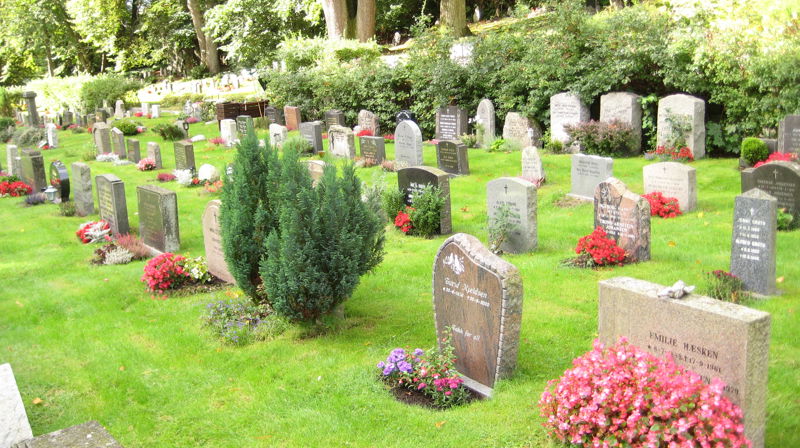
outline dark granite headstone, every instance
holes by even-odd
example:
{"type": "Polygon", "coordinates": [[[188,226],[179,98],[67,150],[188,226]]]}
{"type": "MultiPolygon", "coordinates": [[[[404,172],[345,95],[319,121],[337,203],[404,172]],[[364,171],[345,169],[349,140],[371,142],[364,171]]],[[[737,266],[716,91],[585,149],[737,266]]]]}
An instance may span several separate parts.
{"type": "Polygon", "coordinates": [[[28,114],[28,125],[33,127],[37,127],[40,123],[35,99],[37,95],[35,91],[25,91],[22,95],[26,103],[27,110],[28,114]]]}
{"type": "Polygon", "coordinates": [[[300,124],[299,129],[300,135],[309,142],[315,154],[323,150],[322,131],[323,123],[320,121],[313,121],[311,122],[304,122],[300,124]]]}
{"type": "Polygon", "coordinates": [[[438,109],[436,116],[436,131],[435,138],[438,140],[458,140],[462,134],[467,133],[467,115],[464,110],[456,106],[449,106],[438,109]]]}
{"type": "Polygon", "coordinates": [[[96,421],[91,421],[86,423],[59,430],[24,441],[11,446],[11,448],[124,448],[111,435],[105,428],[96,421]]]}
{"type": "Polygon", "coordinates": [[[175,192],[155,185],[139,185],[137,191],[139,222],[139,235],[143,242],[148,246],[160,252],[175,252],[179,250],[180,244],[177,202],[177,196],[175,192]]]}
{"type": "Polygon", "coordinates": [[[438,142],[436,146],[438,168],[450,174],[463,175],[469,174],[468,152],[466,146],[459,141],[447,141],[443,140],[438,142]]]}
{"type": "Polygon", "coordinates": [[[324,119],[325,126],[326,132],[332,125],[342,126],[346,126],[344,113],[339,110],[332,110],[325,112],[324,119]]]}
{"type": "Polygon", "coordinates": [[[379,136],[363,136],[358,138],[361,152],[361,157],[372,160],[374,164],[381,164],[386,157],[385,152],[385,145],[384,138],[379,136]]]}
{"type": "Polygon", "coordinates": [[[70,191],[70,180],[67,168],[61,161],[57,160],[51,163],[49,172],[50,184],[58,190],[58,196],[63,203],[69,201],[70,191]]]}
{"type": "Polygon", "coordinates": [[[412,111],[408,110],[401,110],[396,116],[396,124],[399,124],[398,125],[403,121],[407,120],[412,121],[415,123],[417,122],[416,117],[416,116],[412,111]]]}
{"type": "Polygon", "coordinates": [[[98,199],[98,205],[101,219],[109,223],[112,233],[116,235],[122,234],[126,234],[130,232],[124,184],[117,176],[110,174],[103,174],[95,177],[98,199]]]}
{"type": "Polygon", "coordinates": [[[127,159],[134,163],[138,163],[141,159],[140,143],[138,139],[127,139],[127,159]]]}
{"type": "Polygon", "coordinates": [[[786,208],[788,213],[792,214],[795,220],[800,219],[800,165],[792,162],[777,161],[768,163],[756,168],[745,169],[741,173],[741,188],[743,193],[754,188],[758,188],[775,198],[779,209],[786,208]]]}
{"type": "Polygon", "coordinates": [[[194,173],[196,170],[193,145],[191,141],[185,140],[174,142],[175,164],[177,170],[190,170],[194,173]]]}
{"type": "Polygon", "coordinates": [[[464,380],[464,385],[484,396],[490,396],[497,380],[510,377],[513,373],[517,359],[523,300],[523,285],[518,269],[513,265],[492,253],[473,236],[461,233],[449,237],[439,249],[434,260],[433,275],[434,317],[436,322],[437,338],[441,346],[443,338],[450,337],[456,359],[456,368],[464,380]]]}
{"type": "Polygon", "coordinates": [[[236,117],[236,127],[237,133],[240,139],[245,137],[249,131],[254,131],[254,123],[252,117],[248,115],[241,115],[236,117]]]}
{"type": "Polygon", "coordinates": [[[34,192],[39,192],[48,186],[44,166],[43,156],[40,151],[36,150],[26,149],[22,151],[21,160],[21,170],[20,177],[22,181],[31,186],[34,192]]]}
{"type": "Polygon", "coordinates": [[[800,152],[800,115],[787,115],[784,119],[779,122],[778,138],[777,147],[778,152],[788,153],[789,152],[796,153],[800,152]]]}
{"type": "Polygon", "coordinates": [[[72,174],[72,179],[71,189],[75,192],[73,193],[76,212],[77,216],[86,216],[94,214],[94,201],[92,191],[92,186],[91,169],[87,164],[79,162],[75,162],[71,164],[72,174]]]}
{"type": "Polygon", "coordinates": [[[264,113],[268,120],[270,124],[274,123],[276,124],[285,125],[283,110],[279,108],[271,107],[273,106],[269,106],[264,109],[264,113]]]}
{"type": "Polygon", "coordinates": [[[286,126],[290,131],[299,129],[299,125],[302,121],[300,108],[293,106],[284,106],[284,113],[286,124],[286,126]]]}
{"type": "Polygon", "coordinates": [[[741,279],[748,290],[767,295],[775,293],[776,263],[777,200],[758,188],[754,188],[736,197],[735,201],[730,272],[741,279]]]}
{"type": "Polygon", "coordinates": [[[227,283],[235,284],[235,280],[229,272],[225,258],[222,242],[221,228],[219,219],[221,202],[220,200],[212,200],[207,205],[202,218],[205,251],[208,268],[208,272],[227,283]]]}
{"type": "Polygon", "coordinates": [[[404,201],[406,205],[413,205],[412,198],[412,194],[420,190],[427,185],[432,185],[439,188],[445,200],[441,213],[440,220],[440,234],[448,234],[452,232],[451,213],[451,205],[449,179],[449,175],[444,171],[434,168],[423,166],[403,168],[398,171],[398,188],[405,193],[405,199],[404,201]]]}
{"type": "Polygon", "coordinates": [[[606,232],[608,237],[614,239],[621,248],[625,250],[627,259],[634,262],[646,261],[650,259],[650,206],[648,201],[639,195],[628,190],[624,183],[612,177],[597,185],[594,198],[594,226],[603,228],[606,232]]]}

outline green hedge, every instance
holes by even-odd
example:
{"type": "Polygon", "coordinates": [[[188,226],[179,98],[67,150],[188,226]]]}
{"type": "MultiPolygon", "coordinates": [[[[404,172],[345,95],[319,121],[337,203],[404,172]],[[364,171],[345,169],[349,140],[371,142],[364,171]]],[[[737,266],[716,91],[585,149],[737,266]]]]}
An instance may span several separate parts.
{"type": "Polygon", "coordinates": [[[84,83],[80,90],[81,102],[86,109],[91,111],[103,106],[104,99],[112,108],[117,100],[124,99],[128,92],[137,90],[143,86],[140,81],[135,80],[116,75],[100,75],[84,83]]]}

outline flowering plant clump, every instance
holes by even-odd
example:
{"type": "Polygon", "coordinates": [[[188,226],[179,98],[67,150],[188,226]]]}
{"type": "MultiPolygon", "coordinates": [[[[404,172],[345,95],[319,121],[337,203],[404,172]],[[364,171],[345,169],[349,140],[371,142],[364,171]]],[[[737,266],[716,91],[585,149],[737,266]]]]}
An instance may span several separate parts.
{"type": "Polygon", "coordinates": [[[245,345],[254,340],[267,340],[272,339],[281,334],[289,327],[289,322],[273,313],[267,304],[256,305],[252,300],[220,300],[207,304],[203,319],[206,326],[226,343],[240,346],[245,345]]]}
{"type": "Polygon", "coordinates": [[[170,173],[158,173],[157,177],[156,179],[160,182],[168,182],[176,180],[176,176],[170,173]]]}
{"type": "Polygon", "coordinates": [[[223,181],[221,180],[217,180],[213,182],[207,180],[204,184],[204,188],[207,193],[211,193],[212,194],[217,193],[222,189],[223,185],[223,181]]]}
{"type": "Polygon", "coordinates": [[[221,137],[216,137],[208,139],[208,142],[213,144],[217,146],[221,145],[225,143],[225,139],[221,137]]]}
{"type": "Polygon", "coordinates": [[[464,403],[470,398],[469,392],[463,385],[463,381],[455,370],[455,359],[452,346],[446,338],[443,341],[441,352],[431,348],[426,352],[418,348],[410,351],[400,348],[393,349],[385,361],[378,362],[377,367],[380,371],[381,379],[389,385],[419,392],[430,398],[436,407],[445,408],[464,403]]]}
{"type": "Polygon", "coordinates": [[[669,160],[683,162],[690,162],[694,161],[693,155],[691,149],[685,146],[679,148],[675,147],[668,147],[663,145],[658,147],[654,150],[647,153],[648,155],[657,157],[662,160],[669,160]]]}
{"type": "Polygon", "coordinates": [[[372,136],[374,135],[373,131],[372,131],[368,129],[363,129],[365,130],[360,130],[356,135],[356,137],[368,136],[372,136]]]}
{"type": "Polygon", "coordinates": [[[383,137],[385,142],[388,143],[393,143],[395,139],[395,138],[394,134],[385,134],[383,137]]]}
{"type": "Polygon", "coordinates": [[[143,115],[143,113],[141,112],[137,112],[133,114],[135,118],[136,117],[142,117],[143,115]]]}
{"type": "Polygon", "coordinates": [[[96,156],[96,161],[101,162],[115,162],[119,161],[119,157],[117,154],[113,153],[104,153],[96,156]]]}
{"type": "MultiPolygon", "coordinates": [[[[398,211],[397,215],[395,218],[394,223],[395,227],[399,228],[403,233],[407,233],[413,229],[413,225],[409,213],[402,211],[398,211]]],[[[409,212],[414,209],[410,207],[406,207],[406,211],[409,212]]]]}
{"type": "Polygon", "coordinates": [[[767,163],[778,161],[795,162],[799,159],[796,153],[784,153],[777,152],[770,154],[766,160],[757,162],[754,166],[755,169],[767,163]]]}
{"type": "Polygon", "coordinates": [[[186,258],[181,263],[185,271],[186,271],[195,283],[208,283],[212,281],[212,277],[208,270],[208,266],[204,257],[200,256],[195,258],[186,258]]]}
{"type": "Polygon", "coordinates": [[[617,245],[615,240],[607,237],[607,234],[603,228],[598,226],[592,233],[579,239],[575,252],[579,256],[575,259],[571,261],[573,265],[587,267],[602,266],[615,264],[620,266],[624,264],[626,257],[625,251],[617,245]]]}
{"type": "Polygon", "coordinates": [[[150,259],[146,264],[141,281],[146,283],[148,289],[152,292],[162,292],[168,289],[176,289],[185,283],[191,276],[189,272],[185,270],[182,264],[186,257],[167,252],[150,259]]]}
{"type": "Polygon", "coordinates": [[[663,218],[672,218],[682,214],[679,207],[679,203],[676,198],[666,197],[660,192],[651,192],[642,196],[650,203],[651,216],[659,216],[663,218]]]}
{"type": "Polygon", "coordinates": [[[177,181],[180,185],[188,187],[200,185],[200,180],[194,174],[192,170],[188,169],[184,170],[174,170],[173,173],[177,181]]]}
{"type": "Polygon", "coordinates": [[[744,436],[743,412],[723,395],[724,384],[716,377],[707,386],[699,375],[675,364],[670,354],[662,359],[630,345],[623,337],[618,343],[606,349],[599,341],[595,341],[593,350],[574,360],[573,365],[560,379],[550,381],[539,401],[541,415],[547,420],[543,424],[550,434],[571,445],[602,447],[622,446],[639,447],[749,447],[750,443],[744,436]]]}
{"type": "Polygon", "coordinates": [[[137,164],[137,168],[141,171],[150,171],[155,169],[156,168],[156,164],[154,159],[152,158],[142,158],[137,164]]]}
{"type": "Polygon", "coordinates": [[[738,277],[729,272],[722,270],[715,270],[706,273],[707,285],[707,294],[712,297],[718,300],[727,301],[737,303],[748,296],[745,290],[744,282],[738,277]]]}
{"type": "Polygon", "coordinates": [[[95,243],[103,241],[111,241],[110,232],[110,226],[104,219],[99,221],[91,221],[81,224],[76,232],[76,235],[83,244],[95,243]]]}
{"type": "Polygon", "coordinates": [[[28,185],[21,181],[16,180],[12,181],[5,180],[0,183],[0,197],[16,197],[28,195],[32,192],[32,187],[28,185]]]}
{"type": "Polygon", "coordinates": [[[189,117],[187,118],[186,118],[185,122],[191,124],[199,122],[199,119],[195,117],[189,117]]]}

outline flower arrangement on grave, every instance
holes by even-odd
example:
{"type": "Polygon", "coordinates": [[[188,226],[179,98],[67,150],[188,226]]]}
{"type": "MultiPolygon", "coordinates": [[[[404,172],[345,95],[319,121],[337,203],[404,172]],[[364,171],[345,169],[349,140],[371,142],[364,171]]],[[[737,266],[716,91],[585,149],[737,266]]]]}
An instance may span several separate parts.
{"type": "Polygon", "coordinates": [[[173,173],[177,182],[181,185],[187,187],[193,187],[200,186],[201,182],[198,177],[194,176],[193,170],[187,169],[183,170],[174,170],[173,173]]]}
{"type": "Polygon", "coordinates": [[[76,235],[80,241],[84,244],[94,243],[111,240],[110,233],[110,225],[104,219],[99,221],[89,221],[81,224],[76,232],[76,235]]]}
{"type": "Polygon", "coordinates": [[[793,162],[798,162],[798,155],[795,153],[784,153],[776,152],[769,155],[766,160],[760,161],[755,164],[753,168],[757,168],[767,163],[778,161],[793,162]]]}
{"type": "Polygon", "coordinates": [[[186,118],[185,122],[189,124],[193,124],[199,122],[199,119],[195,117],[190,117],[186,118]]]}
{"type": "Polygon", "coordinates": [[[170,289],[178,289],[184,286],[210,283],[214,279],[208,271],[207,263],[204,257],[189,258],[171,253],[166,252],[151,259],[146,263],[141,281],[146,283],[148,290],[152,292],[163,292],[170,289]]]}
{"type": "Polygon", "coordinates": [[[710,272],[705,273],[707,284],[707,294],[715,299],[729,302],[738,303],[749,296],[745,289],[744,282],[738,277],[727,271],[721,270],[715,270],[710,272]]]}
{"type": "Polygon", "coordinates": [[[212,194],[218,193],[222,188],[223,186],[223,181],[221,180],[217,180],[212,182],[211,181],[207,181],[203,184],[205,192],[212,194]]]}
{"type": "Polygon", "coordinates": [[[289,326],[289,322],[278,316],[265,304],[256,304],[252,300],[240,299],[235,295],[227,293],[232,299],[214,301],[206,304],[206,309],[202,317],[204,323],[214,334],[227,343],[239,346],[246,345],[255,340],[271,340],[283,333],[289,326]]]}
{"type": "Polygon", "coordinates": [[[221,145],[225,143],[225,139],[221,137],[215,137],[209,139],[208,142],[216,146],[217,146],[221,145]]]}
{"type": "Polygon", "coordinates": [[[160,182],[170,182],[176,180],[176,176],[173,174],[169,173],[165,173],[161,172],[163,173],[158,173],[156,177],[156,180],[160,182]]]}
{"type": "Polygon", "coordinates": [[[395,227],[400,229],[404,233],[410,232],[413,228],[413,226],[409,212],[413,212],[414,208],[407,206],[405,210],[398,211],[396,216],[394,222],[395,227]]]}
{"type": "Polygon", "coordinates": [[[113,162],[115,163],[119,161],[119,157],[117,154],[113,153],[103,153],[96,156],[96,161],[101,162],[113,162]]]}
{"type": "Polygon", "coordinates": [[[441,215],[445,200],[440,189],[433,185],[427,185],[412,194],[413,207],[406,206],[404,202],[405,196],[403,192],[393,189],[388,189],[383,193],[382,206],[386,216],[392,219],[396,227],[406,234],[430,238],[439,231],[441,215]]]}
{"type": "Polygon", "coordinates": [[[424,395],[432,402],[433,406],[442,409],[462,404],[468,401],[470,397],[469,391],[464,387],[463,382],[455,369],[455,358],[453,348],[448,339],[444,337],[440,351],[433,348],[426,351],[418,348],[412,351],[401,348],[393,349],[385,361],[377,363],[381,380],[393,388],[424,395]]]}
{"type": "Polygon", "coordinates": [[[573,368],[567,370],[561,378],[549,382],[539,401],[541,416],[547,420],[542,424],[552,436],[573,446],[640,446],[657,447],[700,446],[749,447],[750,443],[744,435],[743,412],[723,395],[724,384],[716,377],[707,386],[698,374],[676,364],[669,353],[665,358],[657,357],[629,344],[624,337],[619,342],[607,348],[597,340],[591,351],[573,360],[573,368]]]}
{"type": "Polygon", "coordinates": [[[662,196],[664,195],[660,192],[655,191],[642,196],[650,203],[650,208],[651,216],[658,216],[664,218],[671,218],[682,215],[677,198],[662,196]]]}
{"type": "Polygon", "coordinates": [[[32,187],[21,181],[15,176],[9,176],[0,181],[0,197],[18,197],[27,195],[33,192],[32,187]]]}
{"type": "Polygon", "coordinates": [[[92,264],[105,265],[109,265],[126,264],[130,262],[134,259],[134,254],[125,248],[111,242],[95,250],[93,259],[92,260],[92,264]]]}
{"type": "Polygon", "coordinates": [[[360,130],[356,135],[356,137],[368,136],[372,136],[374,135],[373,131],[372,131],[368,129],[362,129],[364,130],[360,130]]]}
{"type": "Polygon", "coordinates": [[[144,114],[141,112],[137,112],[132,115],[135,115],[133,116],[138,118],[143,117],[144,114]]]}
{"type": "Polygon", "coordinates": [[[381,163],[381,167],[383,171],[388,172],[395,172],[396,170],[396,164],[394,160],[385,160],[381,163]]]}
{"type": "Polygon", "coordinates": [[[393,143],[395,139],[395,135],[393,134],[385,134],[384,136],[383,134],[384,142],[389,143],[393,143]]]}
{"type": "Polygon", "coordinates": [[[115,237],[114,243],[118,246],[125,249],[133,254],[133,260],[140,260],[150,258],[151,254],[151,250],[144,243],[140,238],[132,234],[122,234],[115,237]]]}
{"type": "Polygon", "coordinates": [[[140,160],[137,164],[137,169],[141,171],[150,171],[156,169],[156,164],[154,159],[147,157],[149,158],[144,158],[140,160]]]}
{"type": "Polygon", "coordinates": [[[693,155],[691,149],[685,146],[679,148],[675,147],[670,147],[661,145],[654,150],[646,153],[646,156],[653,158],[658,158],[661,160],[667,160],[676,161],[684,163],[694,161],[693,155]]]}
{"type": "Polygon", "coordinates": [[[579,239],[575,252],[578,256],[572,259],[564,260],[565,265],[579,267],[595,267],[600,266],[617,265],[622,266],[626,260],[626,255],[625,250],[618,246],[615,240],[607,237],[606,231],[599,225],[593,232],[579,239]]]}
{"type": "Polygon", "coordinates": [[[47,150],[51,149],[49,144],[46,144],[46,143],[40,146],[41,151],[42,150],[47,150]]]}

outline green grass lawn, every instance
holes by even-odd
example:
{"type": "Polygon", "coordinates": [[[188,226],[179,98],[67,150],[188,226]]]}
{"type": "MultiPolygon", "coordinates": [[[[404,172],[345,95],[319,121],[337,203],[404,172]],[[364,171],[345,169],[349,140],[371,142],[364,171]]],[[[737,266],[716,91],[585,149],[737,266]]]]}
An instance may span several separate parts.
{"type": "MultiPolygon", "coordinates": [[[[395,401],[376,378],[375,364],[397,346],[429,348],[435,341],[431,288],[432,260],[445,235],[428,241],[389,230],[383,264],[364,278],[345,308],[345,319],[326,334],[310,337],[293,330],[275,340],[238,348],[223,344],[203,328],[200,317],[207,302],[235,293],[236,289],[155,301],[140,282],[144,261],[118,266],[90,266],[94,246],[79,245],[74,231],[89,218],[59,217],[57,206],[20,207],[18,198],[0,198],[0,363],[11,362],[35,435],[96,419],[126,447],[374,446],[429,447],[539,447],[551,444],[543,430],[536,403],[548,380],[559,377],[575,357],[589,350],[597,332],[597,281],[617,276],[630,276],[664,284],[680,279],[704,287],[703,272],[729,268],[733,204],[740,187],[736,159],[695,161],[699,194],[698,210],[675,219],[652,219],[652,261],[613,269],[582,270],[559,267],[560,260],[572,256],[577,239],[593,230],[592,205],[561,209],[555,204],[570,188],[570,157],[565,155],[543,155],[548,182],[538,192],[539,248],[535,253],[505,257],[522,271],[525,298],[518,365],[514,377],[499,384],[494,398],[443,412],[408,406],[395,401]]],[[[748,305],[772,313],[767,436],[767,447],[800,447],[800,324],[797,313],[800,290],[800,231],[778,234],[777,273],[782,295],[748,305]]],[[[470,149],[471,175],[451,179],[453,231],[471,233],[486,243],[486,182],[498,177],[520,175],[520,153],[492,153],[470,149]]],[[[201,218],[206,202],[216,197],[169,182],[161,185],[177,191],[182,253],[203,256],[201,218]]],[[[91,161],[92,174],[114,173],[125,182],[131,229],[139,229],[135,186],[154,182],[156,173],[91,161]]],[[[69,165],[92,147],[90,135],[60,132],[60,148],[44,152],[46,170],[55,158],[69,165]]],[[[615,159],[615,174],[633,190],[641,193],[643,158],[615,159]]],[[[195,144],[197,166],[208,162],[223,170],[236,151],[202,142],[195,144]]],[[[160,141],[166,172],[175,167],[172,146],[149,132],[139,136],[144,154],[147,141],[160,141]]],[[[396,184],[396,175],[373,168],[358,170],[364,181],[396,184]]],[[[194,124],[190,133],[218,136],[216,125],[194,124]]],[[[425,145],[425,163],[435,167],[434,147],[425,145]]],[[[149,126],[166,119],[143,121],[149,126]]]]}

